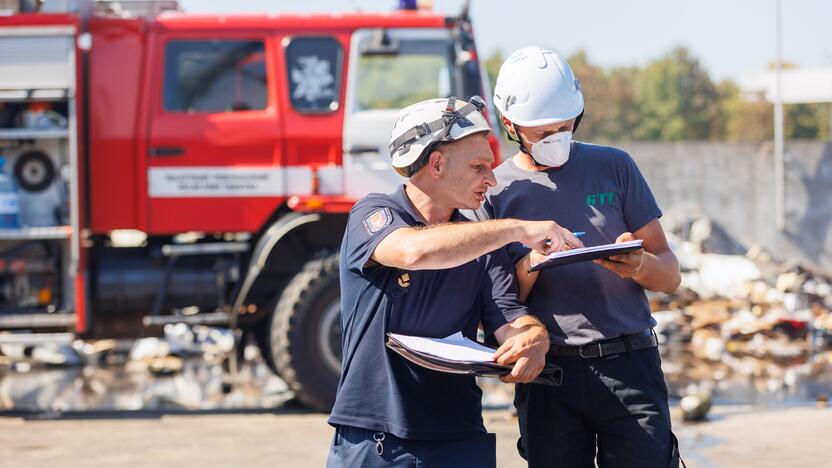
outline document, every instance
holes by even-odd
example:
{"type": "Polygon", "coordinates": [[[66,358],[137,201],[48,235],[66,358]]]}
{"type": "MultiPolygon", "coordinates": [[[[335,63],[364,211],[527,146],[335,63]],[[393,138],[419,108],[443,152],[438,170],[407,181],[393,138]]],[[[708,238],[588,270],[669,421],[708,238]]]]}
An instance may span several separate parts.
{"type": "Polygon", "coordinates": [[[643,248],[641,239],[638,240],[580,248],[550,253],[546,260],[540,262],[530,266],[528,270],[530,272],[538,271],[559,265],[606,258],[613,256],[632,252],[643,248]]]}
{"type": "Polygon", "coordinates": [[[429,354],[434,357],[460,363],[471,362],[494,362],[493,358],[495,350],[480,344],[463,336],[461,331],[444,338],[431,338],[410,336],[390,333],[389,336],[412,351],[429,354]]]}
{"type": "MultiPolygon", "coordinates": [[[[494,354],[496,350],[482,345],[463,336],[461,332],[442,338],[434,338],[411,336],[392,333],[388,333],[387,347],[394,351],[409,361],[422,367],[439,372],[472,375],[484,377],[498,377],[506,375],[511,372],[514,364],[504,365],[494,362],[494,354]]],[[[562,381],[562,368],[548,364],[534,382],[547,385],[560,385],[562,381]]]]}

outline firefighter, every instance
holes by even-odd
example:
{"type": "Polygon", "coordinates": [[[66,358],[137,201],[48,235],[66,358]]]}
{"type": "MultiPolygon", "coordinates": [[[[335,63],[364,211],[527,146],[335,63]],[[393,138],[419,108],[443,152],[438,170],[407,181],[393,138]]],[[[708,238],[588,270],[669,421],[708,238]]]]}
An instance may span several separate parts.
{"type": "Polygon", "coordinates": [[[546,360],[564,368],[564,384],[560,387],[520,384],[515,387],[521,437],[517,446],[530,467],[594,467],[596,455],[598,466],[665,467],[676,458],[667,399],[651,311],[644,290],[671,292],[680,284],[680,268],[658,220],[662,213],[633,159],[623,150],[571,140],[585,111],[581,87],[567,62],[550,50],[531,46],[512,53],[501,66],[493,98],[508,136],[519,144],[519,151],[495,170],[497,185],[491,188],[476,215],[478,219],[516,218],[546,220],[554,219],[586,234],[582,239],[589,246],[642,238],[644,250],[605,259],[562,266],[527,275],[528,264],[539,261],[535,253],[518,243],[508,247],[516,266],[523,300],[548,328],[551,344],[546,360]]]}
{"type": "Polygon", "coordinates": [[[441,338],[460,331],[474,340],[479,325],[502,345],[495,354],[499,363],[515,363],[506,381],[531,382],[542,370],[549,341],[544,326],[529,314],[519,300],[514,268],[502,246],[516,240],[544,252],[582,245],[571,233],[552,221],[533,222],[510,220],[467,222],[457,209],[478,209],[488,188],[494,184],[493,157],[487,137],[490,128],[481,112],[482,100],[463,101],[452,98],[423,101],[403,109],[394,125],[390,148],[393,168],[409,180],[391,195],[372,194],[359,201],[350,213],[340,255],[343,344],[342,374],[334,407],[328,422],[336,428],[327,467],[425,466],[429,467],[496,466],[495,436],[485,432],[481,414],[481,393],[472,376],[440,373],[413,364],[385,347],[385,332],[441,338]]]}

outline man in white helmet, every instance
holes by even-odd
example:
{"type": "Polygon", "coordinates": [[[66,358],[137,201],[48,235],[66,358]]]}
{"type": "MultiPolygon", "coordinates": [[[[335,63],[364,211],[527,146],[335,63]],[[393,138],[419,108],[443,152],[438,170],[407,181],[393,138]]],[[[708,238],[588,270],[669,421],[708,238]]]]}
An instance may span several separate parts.
{"type": "Polygon", "coordinates": [[[481,393],[472,376],[439,373],[413,364],[385,347],[386,332],[441,338],[461,331],[466,337],[475,338],[478,326],[502,344],[495,355],[499,363],[515,363],[507,381],[530,382],[542,371],[549,340],[541,322],[529,315],[519,299],[513,266],[503,246],[515,240],[544,252],[582,244],[571,233],[552,221],[501,220],[469,223],[457,210],[478,208],[488,188],[494,185],[493,156],[486,136],[490,130],[481,111],[482,101],[466,102],[452,98],[423,101],[403,109],[394,125],[390,148],[393,167],[409,180],[391,195],[372,194],[357,202],[350,214],[340,256],[343,344],[342,375],[329,423],[337,427],[327,467],[460,466],[495,467],[495,436],[486,433],[481,418],[481,393]]]}
{"type": "Polygon", "coordinates": [[[584,243],[589,246],[642,238],[644,250],[592,262],[574,263],[527,275],[530,262],[537,263],[536,254],[517,242],[508,248],[516,267],[522,296],[531,311],[547,326],[552,341],[546,360],[564,368],[564,383],[559,388],[520,384],[515,388],[521,435],[518,448],[531,467],[592,467],[597,466],[666,467],[678,459],[670,424],[667,397],[651,312],[644,290],[672,292],[680,282],[679,266],[657,219],[662,215],[648,186],[630,155],[618,149],[571,140],[585,109],[580,85],[568,64],[553,51],[531,46],[512,53],[500,68],[493,99],[509,137],[519,143],[520,150],[496,169],[497,186],[490,188],[482,207],[475,213],[478,219],[514,218],[544,220],[555,220],[585,234],[584,243]]]}

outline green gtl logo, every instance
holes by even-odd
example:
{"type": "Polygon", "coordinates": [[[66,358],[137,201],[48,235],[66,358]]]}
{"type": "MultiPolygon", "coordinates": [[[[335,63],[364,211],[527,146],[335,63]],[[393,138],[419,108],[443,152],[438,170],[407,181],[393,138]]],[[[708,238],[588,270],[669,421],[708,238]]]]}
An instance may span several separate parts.
{"type": "Polygon", "coordinates": [[[615,202],[615,192],[603,192],[605,193],[588,194],[586,197],[586,204],[590,206],[601,205],[613,205],[615,202]]]}

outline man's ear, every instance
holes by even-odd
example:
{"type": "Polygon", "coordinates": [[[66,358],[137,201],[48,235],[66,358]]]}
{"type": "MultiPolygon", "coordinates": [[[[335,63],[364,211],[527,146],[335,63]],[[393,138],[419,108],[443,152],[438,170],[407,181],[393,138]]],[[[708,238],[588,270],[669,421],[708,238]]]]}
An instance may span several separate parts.
{"type": "Polygon", "coordinates": [[[427,167],[432,178],[437,179],[441,176],[446,166],[447,162],[447,157],[441,152],[437,150],[433,150],[429,156],[427,167]]]}

